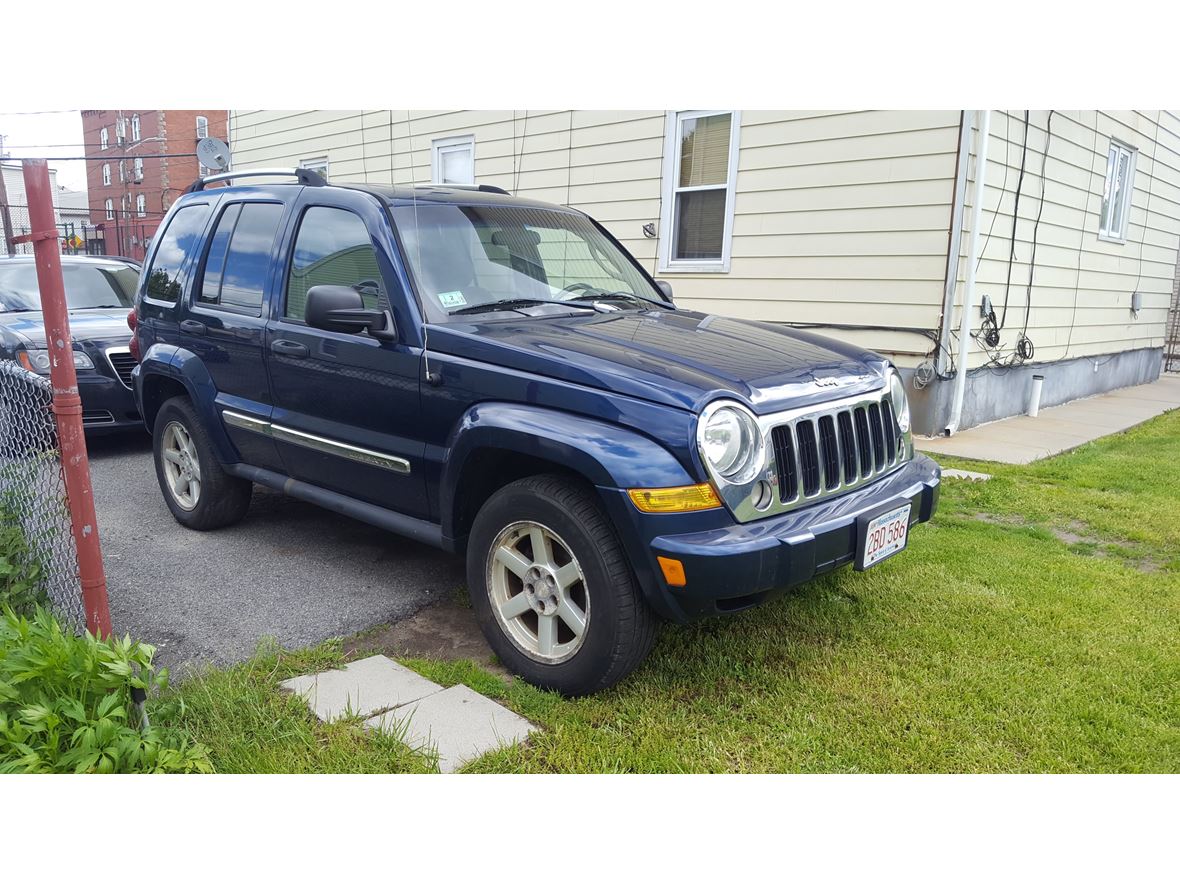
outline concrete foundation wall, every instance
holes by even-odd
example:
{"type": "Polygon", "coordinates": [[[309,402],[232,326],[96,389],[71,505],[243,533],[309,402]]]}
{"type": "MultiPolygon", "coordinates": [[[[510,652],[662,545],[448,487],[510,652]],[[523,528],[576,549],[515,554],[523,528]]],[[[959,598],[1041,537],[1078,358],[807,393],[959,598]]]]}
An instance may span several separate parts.
{"type": "MultiPolygon", "coordinates": [[[[967,377],[960,429],[1024,413],[1027,407],[1034,374],[1044,376],[1040,406],[1044,408],[1115,389],[1151,382],[1160,376],[1163,349],[1156,347],[1092,357],[1084,357],[1048,363],[1033,363],[1005,370],[982,368],[970,370],[967,377]]],[[[933,382],[921,391],[914,390],[911,383],[912,372],[901,370],[906,379],[915,434],[930,436],[941,435],[950,419],[954,390],[954,379],[933,382]]]]}

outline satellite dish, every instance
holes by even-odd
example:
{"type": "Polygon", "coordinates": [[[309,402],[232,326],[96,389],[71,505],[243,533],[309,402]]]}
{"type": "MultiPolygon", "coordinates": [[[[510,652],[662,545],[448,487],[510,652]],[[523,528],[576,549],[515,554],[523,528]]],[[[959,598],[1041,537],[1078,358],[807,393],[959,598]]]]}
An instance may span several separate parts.
{"type": "Polygon", "coordinates": [[[206,137],[198,140],[196,153],[199,161],[203,166],[216,171],[221,171],[228,168],[230,161],[230,154],[228,146],[222,140],[212,137],[206,137]]]}

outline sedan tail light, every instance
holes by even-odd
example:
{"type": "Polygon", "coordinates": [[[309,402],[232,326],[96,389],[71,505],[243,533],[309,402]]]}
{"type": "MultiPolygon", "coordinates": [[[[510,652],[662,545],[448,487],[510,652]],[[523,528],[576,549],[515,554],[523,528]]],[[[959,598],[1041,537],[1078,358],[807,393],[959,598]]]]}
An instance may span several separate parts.
{"type": "Polygon", "coordinates": [[[127,324],[132,333],[129,343],[129,349],[130,353],[137,362],[141,359],[141,355],[138,340],[137,330],[138,320],[136,310],[132,309],[128,314],[127,319],[127,324]]]}

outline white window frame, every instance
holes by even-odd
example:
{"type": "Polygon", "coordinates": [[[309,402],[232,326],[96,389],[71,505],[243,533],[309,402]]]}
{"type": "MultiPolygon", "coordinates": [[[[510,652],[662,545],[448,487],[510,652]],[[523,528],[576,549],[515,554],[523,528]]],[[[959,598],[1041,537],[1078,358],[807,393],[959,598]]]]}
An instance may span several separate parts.
{"type": "Polygon", "coordinates": [[[104,203],[105,216],[107,220],[114,220],[114,206],[112,198],[107,198],[104,203]]]}
{"type": "Polygon", "coordinates": [[[137,217],[146,217],[146,196],[142,193],[136,194],[136,201],[135,199],[137,217]]]}
{"type": "Polygon", "coordinates": [[[143,180],[143,160],[140,156],[133,159],[133,180],[138,182],[143,180]]]}
{"type": "Polygon", "coordinates": [[[459,184],[475,184],[475,137],[472,133],[465,135],[433,139],[431,147],[431,177],[432,183],[441,184],[441,175],[443,166],[442,159],[443,155],[463,148],[469,152],[471,161],[471,180],[459,184]]]}
{"type": "Polygon", "coordinates": [[[108,128],[104,126],[100,131],[100,150],[106,150],[109,148],[109,137],[108,128]]]}
{"type": "Polygon", "coordinates": [[[328,156],[323,156],[312,158],[304,159],[299,162],[299,168],[307,169],[319,173],[327,182],[329,171],[329,160],[328,156]]]}
{"type": "Polygon", "coordinates": [[[121,116],[117,118],[116,125],[116,134],[119,145],[125,143],[126,139],[126,118],[121,116]]]}
{"type": "Polygon", "coordinates": [[[700,111],[667,111],[664,148],[660,233],[657,269],[661,273],[729,273],[731,265],[731,254],[737,169],[739,154],[740,110],[704,110],[700,111]],[[727,175],[725,186],[726,199],[721,259],[717,260],[698,260],[676,259],[672,258],[672,244],[675,237],[675,196],[682,191],[721,189],[719,185],[694,188],[682,188],[678,186],[680,167],[679,132],[684,121],[727,113],[731,115],[731,127],[727,175]]]}
{"type": "Polygon", "coordinates": [[[111,169],[109,163],[104,163],[102,167],[102,181],[104,186],[111,186],[111,169]]]}
{"type": "Polygon", "coordinates": [[[141,140],[141,128],[140,117],[138,114],[134,114],[131,119],[131,139],[133,142],[137,142],[141,140]]]}
{"type": "Polygon", "coordinates": [[[1104,241],[1125,245],[1129,228],[1137,163],[1138,149],[1124,142],[1112,137],[1109,144],[1102,202],[1099,208],[1099,227],[1098,238],[1104,241]],[[1114,214],[1113,210],[1106,213],[1107,223],[1103,226],[1102,219],[1117,172],[1119,159],[1124,154],[1129,156],[1126,187],[1119,197],[1122,202],[1121,225],[1118,230],[1109,226],[1114,214]]]}
{"type": "Polygon", "coordinates": [[[195,118],[195,128],[197,139],[199,140],[208,136],[208,117],[198,115],[195,118]]]}
{"type": "Polygon", "coordinates": [[[125,159],[120,159],[118,163],[119,177],[120,182],[124,182],[126,180],[125,159]]]}

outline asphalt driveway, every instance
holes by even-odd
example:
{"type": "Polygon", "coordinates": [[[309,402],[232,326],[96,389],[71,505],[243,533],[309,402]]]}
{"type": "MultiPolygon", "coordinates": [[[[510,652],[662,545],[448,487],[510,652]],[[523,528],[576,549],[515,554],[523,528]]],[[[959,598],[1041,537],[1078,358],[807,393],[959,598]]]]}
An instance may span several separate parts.
{"type": "Polygon", "coordinates": [[[91,469],[114,629],[158,646],[157,661],[172,668],[195,662],[229,663],[249,657],[261,637],[272,636],[286,647],[299,647],[405,618],[428,604],[453,593],[463,582],[462,559],[257,486],[250,511],[239,525],[209,533],[190,531],[176,523],[164,503],[155,477],[149,438],[142,434],[90,439],[91,469]]]}

